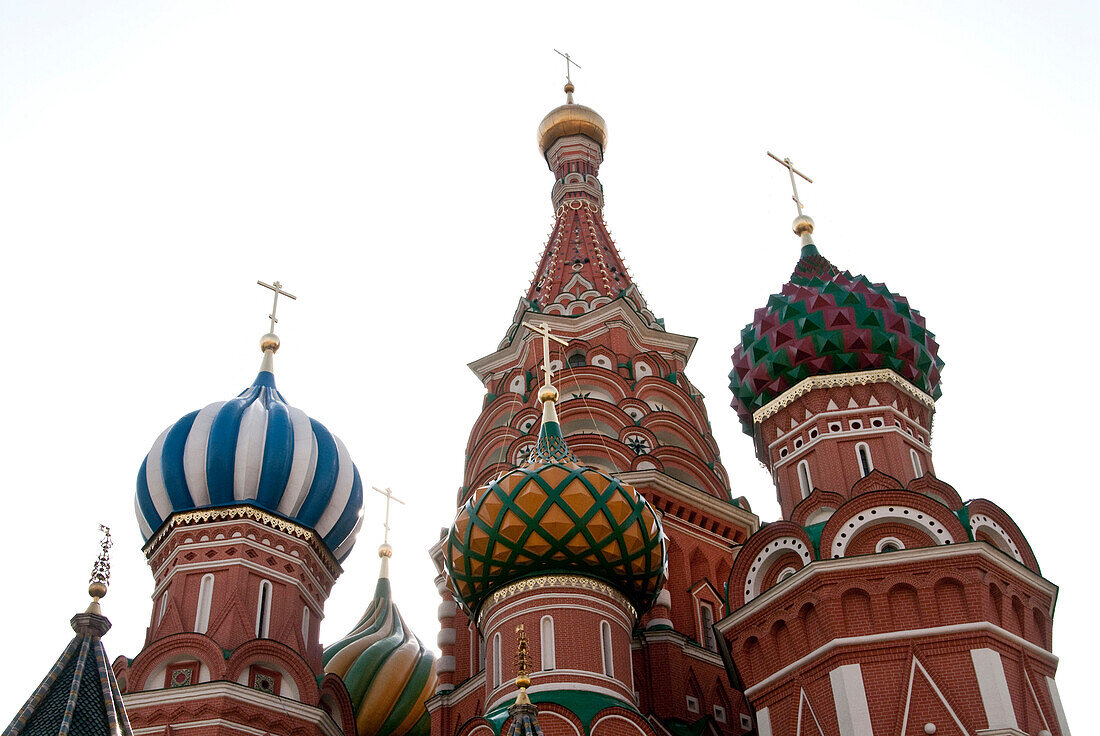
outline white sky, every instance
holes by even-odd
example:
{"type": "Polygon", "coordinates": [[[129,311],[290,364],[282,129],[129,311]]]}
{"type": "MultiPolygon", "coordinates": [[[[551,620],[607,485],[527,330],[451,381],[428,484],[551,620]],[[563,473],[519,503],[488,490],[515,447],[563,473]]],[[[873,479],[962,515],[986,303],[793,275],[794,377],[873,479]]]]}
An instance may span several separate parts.
{"type": "MultiPolygon", "coordinates": [[[[933,444],[937,473],[967,498],[987,496],[1011,513],[1034,546],[1045,576],[1062,586],[1054,624],[1060,688],[1071,721],[1081,730],[1094,677],[1096,477],[1087,464],[1094,453],[1095,307],[1099,9],[1095,3],[1011,2],[670,4],[181,3],[8,1],[0,5],[0,314],[4,315],[0,449],[5,507],[5,667],[0,670],[0,722],[12,717],[71,637],[67,619],[82,608],[100,520],[115,530],[112,588],[103,605],[115,627],[105,640],[110,656],[137,654],[149,620],[151,584],[132,510],[135,472],[157,433],[184,413],[233,396],[254,378],[270,299],[254,280],[281,279],[300,300],[281,309],[277,383],[288,399],[343,437],[368,484],[389,485],[411,503],[395,512],[393,577],[397,602],[422,641],[435,646],[437,600],[426,550],[451,519],[469,430],[484,392],[464,364],[492,351],[508,325],[551,226],[550,176],[535,147],[535,125],[562,97],[561,47],[579,59],[577,101],[594,106],[609,122],[606,219],[651,306],[671,330],[701,338],[687,373],[703,391],[733,487],[766,521],[779,515],[772,487],[728,405],[729,355],[742,327],[787,278],[798,255],[787,177],[764,151],[788,155],[816,181],[800,190],[820,248],[835,264],[886,282],[925,314],[947,361],[933,444]]],[[[360,543],[327,607],[322,637],[329,642],[351,628],[374,589],[383,500],[371,493],[360,543]]]]}

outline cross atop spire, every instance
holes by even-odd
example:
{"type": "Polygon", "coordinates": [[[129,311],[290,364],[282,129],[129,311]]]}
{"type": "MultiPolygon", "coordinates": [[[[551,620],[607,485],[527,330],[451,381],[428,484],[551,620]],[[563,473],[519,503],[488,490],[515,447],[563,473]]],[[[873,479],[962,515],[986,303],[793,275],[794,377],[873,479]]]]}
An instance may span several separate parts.
{"type": "Polygon", "coordinates": [[[545,374],[544,386],[551,387],[552,377],[552,369],[550,355],[550,346],[549,344],[551,340],[563,346],[567,346],[569,342],[551,334],[551,330],[546,322],[540,323],[538,327],[532,325],[525,321],[522,326],[542,336],[543,348],[543,364],[542,368],[545,374]]]}
{"type": "Polygon", "coordinates": [[[268,284],[259,280],[258,279],[257,284],[273,291],[274,295],[273,304],[271,312],[268,316],[270,320],[270,326],[269,333],[274,334],[276,325],[278,321],[276,314],[279,295],[285,296],[292,300],[296,300],[297,297],[283,290],[280,282],[276,281],[272,284],[268,284]]]}
{"type": "Polygon", "coordinates": [[[794,168],[790,159],[786,157],[782,159],[767,151],[767,155],[784,167],[787,168],[790,176],[793,193],[792,199],[796,204],[797,211],[799,216],[803,216],[803,205],[799,199],[795,175],[799,176],[809,183],[813,183],[813,180],[801,172],[794,168]]]}
{"type": "Polygon", "coordinates": [[[554,51],[565,59],[567,72],[567,82],[564,90],[567,96],[567,104],[573,104],[572,94],[575,88],[571,80],[571,67],[582,68],[572,58],[570,54],[554,49],[554,51]]]}
{"type": "Polygon", "coordinates": [[[391,528],[389,524],[390,502],[394,501],[405,506],[405,502],[393,495],[392,490],[388,487],[383,490],[377,487],[372,486],[373,490],[386,497],[386,510],[384,520],[384,545],[388,545],[388,533],[391,528]]]}
{"type": "Polygon", "coordinates": [[[801,237],[804,253],[808,247],[812,253],[817,253],[811,237],[814,227],[814,222],[810,217],[803,214],[803,205],[799,198],[797,188],[796,175],[809,183],[813,183],[812,179],[796,169],[789,158],[780,158],[769,151],[767,155],[787,169],[789,174],[793,193],[792,198],[796,205],[798,214],[793,223],[793,232],[801,237]]]}

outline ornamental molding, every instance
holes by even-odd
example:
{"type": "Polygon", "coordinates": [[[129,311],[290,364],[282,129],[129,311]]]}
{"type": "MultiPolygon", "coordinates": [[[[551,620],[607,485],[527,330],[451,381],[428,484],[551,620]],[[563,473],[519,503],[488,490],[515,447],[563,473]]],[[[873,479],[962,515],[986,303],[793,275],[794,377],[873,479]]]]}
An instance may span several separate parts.
{"type": "Polygon", "coordinates": [[[176,528],[218,521],[251,520],[305,541],[317,554],[328,572],[336,579],[342,572],[342,568],[317,534],[311,530],[286,519],[264,511],[252,506],[242,505],[199,509],[174,513],[167,519],[145,545],[142,550],[147,559],[151,558],[157,548],[176,528]]]}
{"type": "Polygon", "coordinates": [[[482,605],[478,618],[479,628],[488,610],[497,604],[509,598],[529,591],[547,588],[577,588],[594,591],[611,598],[624,607],[633,618],[637,618],[636,609],[625,597],[609,584],[586,576],[553,574],[526,578],[509,584],[490,594],[482,605]]]}
{"type": "Polygon", "coordinates": [[[804,395],[816,389],[887,383],[893,384],[934,411],[935,399],[890,369],[878,369],[868,371],[814,376],[804,379],[753,413],[752,418],[755,425],[774,415],[804,395]]]}

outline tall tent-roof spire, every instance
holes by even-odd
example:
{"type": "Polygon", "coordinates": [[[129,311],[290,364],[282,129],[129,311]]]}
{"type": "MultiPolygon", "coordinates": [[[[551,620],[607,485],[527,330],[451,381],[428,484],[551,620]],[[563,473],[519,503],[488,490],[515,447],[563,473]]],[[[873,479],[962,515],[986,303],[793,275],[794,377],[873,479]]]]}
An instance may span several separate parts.
{"type": "Polygon", "coordinates": [[[75,635],[44,679],[4,731],[2,736],[132,736],[132,731],[124,708],[121,694],[101,639],[111,629],[111,623],[100,611],[99,600],[106,595],[110,575],[109,550],[112,545],[109,528],[101,525],[103,535],[98,556],[94,565],[88,591],[92,601],[86,610],[73,616],[70,622],[75,635]]]}

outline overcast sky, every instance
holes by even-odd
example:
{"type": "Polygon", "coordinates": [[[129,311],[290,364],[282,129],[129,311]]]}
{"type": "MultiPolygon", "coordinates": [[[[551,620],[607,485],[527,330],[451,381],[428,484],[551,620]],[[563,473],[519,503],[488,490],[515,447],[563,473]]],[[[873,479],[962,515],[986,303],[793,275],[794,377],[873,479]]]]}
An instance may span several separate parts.
{"type": "MultiPolygon", "coordinates": [[[[1096,301],[1100,27],[1096,2],[1004,2],[675,4],[74,2],[8,0],[0,4],[0,246],[3,250],[0,456],[6,523],[5,665],[0,672],[0,722],[13,716],[72,636],[67,619],[82,608],[100,521],[115,531],[112,586],[103,606],[115,627],[104,641],[111,657],[138,654],[150,616],[151,582],[131,501],[137,469],[159,432],[185,413],[237,394],[255,376],[270,298],[254,281],[279,279],[300,299],[281,308],[276,378],[285,397],[344,439],[367,484],[387,485],[410,503],[394,513],[394,590],[406,619],[425,643],[435,646],[437,597],[427,550],[453,515],[468,435],[484,393],[464,364],[493,351],[525,290],[552,222],[551,177],[534,144],[538,120],[563,100],[560,47],[579,60],[576,99],[604,115],[610,132],[605,165],[606,219],[650,306],[672,331],[700,338],[687,372],[703,393],[733,487],[765,521],[779,516],[773,489],[729,407],[729,356],[743,326],[789,276],[798,253],[787,176],[764,152],[790,156],[815,182],[800,191],[824,255],[909,297],[937,335],[946,364],[933,441],[936,472],[965,498],[986,497],[1005,507],[1028,536],[1046,576],[1061,587],[1053,631],[1060,687],[1071,723],[1084,730],[1096,662],[1095,470],[1096,301]]],[[[352,627],[373,593],[384,501],[371,493],[360,539],[326,608],[322,637],[331,642],[352,627]]]]}

